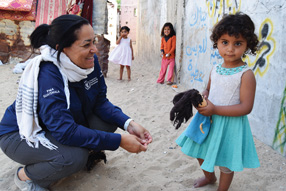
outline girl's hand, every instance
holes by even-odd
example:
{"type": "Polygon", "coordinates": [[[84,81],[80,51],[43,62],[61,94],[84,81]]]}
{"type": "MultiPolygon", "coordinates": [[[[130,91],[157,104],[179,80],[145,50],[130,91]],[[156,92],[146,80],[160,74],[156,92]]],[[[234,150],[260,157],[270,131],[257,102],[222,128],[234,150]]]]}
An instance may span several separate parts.
{"type": "Polygon", "coordinates": [[[162,58],[164,54],[163,53],[162,51],[160,55],[162,58]]]}
{"type": "Polygon", "coordinates": [[[205,116],[210,116],[215,114],[215,106],[212,102],[207,99],[206,98],[207,104],[207,105],[208,106],[204,107],[199,108],[201,107],[196,108],[200,114],[204,115],[205,116]]]}
{"type": "Polygon", "coordinates": [[[209,95],[209,91],[208,90],[204,90],[202,93],[203,98],[207,99],[209,95]]]}
{"type": "Polygon", "coordinates": [[[127,131],[131,134],[136,136],[141,139],[142,139],[143,142],[141,143],[145,146],[146,146],[150,143],[152,142],[152,137],[148,130],[145,129],[145,128],[133,121],[132,120],[129,124],[128,128],[127,126],[127,131]]]}
{"type": "Polygon", "coordinates": [[[147,150],[147,145],[143,144],[146,143],[141,139],[134,135],[126,134],[122,134],[121,137],[120,147],[121,147],[127,151],[133,153],[139,153],[147,150]]]}
{"type": "Polygon", "coordinates": [[[122,33],[116,42],[117,45],[120,44],[122,37],[122,33]]]}

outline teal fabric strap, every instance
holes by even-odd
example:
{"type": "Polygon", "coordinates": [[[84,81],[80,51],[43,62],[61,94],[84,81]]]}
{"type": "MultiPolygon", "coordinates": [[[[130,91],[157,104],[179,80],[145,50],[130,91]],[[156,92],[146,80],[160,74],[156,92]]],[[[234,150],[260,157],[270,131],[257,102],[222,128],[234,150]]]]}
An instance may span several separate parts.
{"type": "Polygon", "coordinates": [[[232,68],[226,68],[222,67],[222,64],[218,64],[216,68],[216,72],[221,75],[232,75],[242,71],[243,69],[247,67],[247,66],[246,62],[244,65],[238,67],[232,68]]]}

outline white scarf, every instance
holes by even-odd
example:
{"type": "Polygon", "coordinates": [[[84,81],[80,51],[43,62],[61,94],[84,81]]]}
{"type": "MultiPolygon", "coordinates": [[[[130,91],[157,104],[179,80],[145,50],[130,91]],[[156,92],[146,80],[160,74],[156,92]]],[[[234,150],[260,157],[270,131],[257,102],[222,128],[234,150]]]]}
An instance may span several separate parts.
{"type": "Polygon", "coordinates": [[[86,69],[81,69],[76,65],[62,52],[60,55],[60,64],[57,60],[57,51],[53,49],[48,45],[44,45],[40,47],[41,55],[37,56],[32,59],[27,61],[28,63],[23,73],[19,83],[19,87],[17,96],[16,101],[16,111],[17,123],[19,127],[19,131],[21,138],[26,140],[27,144],[32,147],[38,148],[40,143],[51,150],[57,149],[57,146],[53,144],[45,137],[45,131],[40,132],[42,129],[39,124],[38,116],[37,112],[38,96],[38,77],[40,66],[41,61],[50,61],[58,67],[60,72],[62,75],[64,83],[64,89],[66,97],[67,103],[67,107],[69,110],[70,100],[70,95],[68,87],[68,81],[73,82],[77,82],[88,77],[86,76],[91,73],[94,68],[86,69]]]}

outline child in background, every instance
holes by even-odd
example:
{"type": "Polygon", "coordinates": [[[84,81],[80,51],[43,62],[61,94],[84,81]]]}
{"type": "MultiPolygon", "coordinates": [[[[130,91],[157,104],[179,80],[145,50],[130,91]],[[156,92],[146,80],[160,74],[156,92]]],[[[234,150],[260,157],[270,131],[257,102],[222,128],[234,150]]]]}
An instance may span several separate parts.
{"type": "Polygon", "coordinates": [[[118,45],[111,53],[108,60],[114,63],[119,64],[120,64],[120,75],[119,80],[123,80],[122,79],[124,68],[124,66],[126,66],[128,79],[130,82],[131,78],[131,70],[130,68],[132,60],[134,60],[133,49],[132,44],[132,40],[128,37],[129,31],[130,33],[130,28],[126,26],[122,26],[120,30],[120,36],[118,40],[116,42],[118,45]]]}
{"type": "Polygon", "coordinates": [[[173,83],[173,75],[175,63],[175,59],[176,39],[176,34],[174,30],[173,26],[171,23],[167,22],[168,23],[165,23],[161,31],[161,58],[162,56],[161,68],[157,82],[158,83],[162,84],[164,83],[165,75],[169,64],[169,69],[167,79],[167,85],[172,85],[173,83]]]}
{"type": "Polygon", "coordinates": [[[197,108],[199,113],[203,115],[212,117],[212,122],[209,134],[202,144],[196,143],[184,134],[181,134],[175,142],[182,147],[182,152],[197,159],[205,176],[197,180],[194,185],[195,188],[215,183],[217,179],[214,172],[214,166],[219,166],[220,172],[220,178],[218,190],[222,191],[228,190],[232,181],[234,175],[234,171],[241,171],[245,168],[256,168],[260,166],[252,135],[247,116],[252,110],[255,96],[256,82],[253,71],[242,60],[246,53],[250,53],[254,55],[257,50],[258,39],[255,33],[255,27],[250,17],[242,13],[237,13],[234,15],[227,15],[215,26],[212,32],[211,39],[213,42],[213,48],[217,48],[224,61],[223,63],[217,65],[212,69],[207,87],[202,94],[207,100],[207,107],[197,108]]]}

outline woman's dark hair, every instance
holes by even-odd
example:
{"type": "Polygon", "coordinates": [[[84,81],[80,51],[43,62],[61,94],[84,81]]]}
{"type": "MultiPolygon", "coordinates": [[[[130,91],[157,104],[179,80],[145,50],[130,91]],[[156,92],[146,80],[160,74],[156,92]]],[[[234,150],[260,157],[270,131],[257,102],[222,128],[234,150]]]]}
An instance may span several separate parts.
{"type": "MultiPolygon", "coordinates": [[[[255,26],[253,22],[249,16],[240,12],[235,13],[237,14],[225,15],[214,27],[210,38],[213,42],[213,48],[217,48],[217,43],[219,39],[222,35],[227,34],[230,36],[234,36],[239,39],[240,34],[242,37],[246,39],[247,43],[248,51],[245,53],[249,53],[255,55],[257,50],[258,50],[258,43],[259,43],[257,35],[254,33],[255,29],[255,26]]],[[[242,56],[245,57],[245,54],[242,56]]]]}
{"type": "Polygon", "coordinates": [[[176,33],[173,26],[170,22],[167,22],[167,24],[166,22],[162,28],[161,33],[161,37],[162,37],[166,36],[164,34],[164,29],[165,27],[169,27],[170,29],[170,34],[167,36],[171,37],[175,35],[176,35],[176,33]]]}
{"type": "Polygon", "coordinates": [[[129,33],[130,32],[130,28],[126,26],[124,26],[120,28],[120,32],[123,30],[125,30],[129,33]]]}
{"type": "Polygon", "coordinates": [[[39,48],[43,45],[48,45],[52,48],[58,51],[57,58],[58,61],[60,61],[60,55],[64,48],[69,47],[78,39],[77,37],[77,33],[80,28],[84,25],[88,25],[89,21],[82,17],[75,15],[62,15],[53,20],[51,24],[50,25],[44,24],[38,26],[33,32],[30,37],[31,45],[33,49],[33,50],[39,48]]]}

